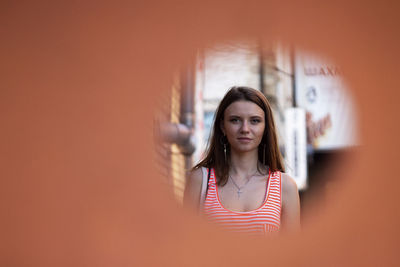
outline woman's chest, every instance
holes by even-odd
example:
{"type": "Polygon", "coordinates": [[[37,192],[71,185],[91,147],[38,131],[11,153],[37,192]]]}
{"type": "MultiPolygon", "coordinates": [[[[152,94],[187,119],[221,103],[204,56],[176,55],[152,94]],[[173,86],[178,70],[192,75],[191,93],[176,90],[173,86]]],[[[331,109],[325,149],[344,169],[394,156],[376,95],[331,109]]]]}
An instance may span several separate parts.
{"type": "Polygon", "coordinates": [[[264,179],[245,186],[237,186],[231,182],[222,187],[218,187],[218,194],[219,200],[222,206],[227,209],[233,211],[241,212],[245,212],[249,211],[256,210],[263,206],[266,200],[267,196],[267,180],[264,179]]]}

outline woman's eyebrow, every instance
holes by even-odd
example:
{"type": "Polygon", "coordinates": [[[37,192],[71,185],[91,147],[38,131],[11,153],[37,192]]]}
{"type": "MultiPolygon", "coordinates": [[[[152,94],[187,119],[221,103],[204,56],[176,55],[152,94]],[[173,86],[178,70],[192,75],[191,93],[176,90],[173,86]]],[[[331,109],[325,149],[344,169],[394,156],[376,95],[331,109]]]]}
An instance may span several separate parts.
{"type": "MultiPolygon", "coordinates": [[[[230,118],[240,118],[243,116],[234,114],[232,115],[227,116],[230,118]]],[[[262,115],[251,115],[248,117],[253,118],[262,118],[262,115]]]]}
{"type": "Polygon", "coordinates": [[[250,119],[262,119],[263,117],[259,115],[252,115],[251,114],[250,119]]]}

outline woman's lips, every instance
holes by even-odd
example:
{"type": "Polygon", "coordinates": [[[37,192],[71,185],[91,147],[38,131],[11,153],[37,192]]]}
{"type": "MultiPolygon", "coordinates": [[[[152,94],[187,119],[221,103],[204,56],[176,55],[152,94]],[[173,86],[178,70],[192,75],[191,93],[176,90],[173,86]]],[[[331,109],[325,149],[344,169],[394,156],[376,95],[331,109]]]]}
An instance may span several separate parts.
{"type": "Polygon", "coordinates": [[[242,142],[246,143],[251,141],[252,139],[251,138],[241,137],[237,139],[240,141],[238,142],[242,142]]]}

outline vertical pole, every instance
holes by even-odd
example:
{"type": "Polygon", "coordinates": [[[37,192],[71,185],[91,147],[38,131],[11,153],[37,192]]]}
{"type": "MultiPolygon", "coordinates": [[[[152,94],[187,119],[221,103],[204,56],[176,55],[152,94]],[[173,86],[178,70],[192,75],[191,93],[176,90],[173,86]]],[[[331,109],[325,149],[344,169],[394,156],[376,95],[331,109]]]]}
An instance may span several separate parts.
{"type": "MultiPolygon", "coordinates": [[[[190,66],[181,71],[181,99],[180,122],[185,125],[191,130],[194,128],[194,104],[195,106],[194,99],[194,66],[190,64],[190,66]]],[[[192,162],[191,156],[194,151],[194,149],[190,140],[187,145],[183,147],[183,151],[182,152],[185,156],[185,169],[191,168],[192,162]]]]}
{"type": "Polygon", "coordinates": [[[263,49],[262,42],[261,39],[258,43],[259,45],[258,49],[259,61],[259,87],[261,92],[265,95],[266,95],[264,84],[265,80],[264,73],[264,62],[263,49]]]}
{"type": "Polygon", "coordinates": [[[290,49],[291,66],[292,72],[292,105],[293,107],[297,107],[297,98],[296,89],[297,91],[296,84],[296,68],[295,63],[296,65],[295,53],[295,49],[293,45],[292,45],[290,49]]]}

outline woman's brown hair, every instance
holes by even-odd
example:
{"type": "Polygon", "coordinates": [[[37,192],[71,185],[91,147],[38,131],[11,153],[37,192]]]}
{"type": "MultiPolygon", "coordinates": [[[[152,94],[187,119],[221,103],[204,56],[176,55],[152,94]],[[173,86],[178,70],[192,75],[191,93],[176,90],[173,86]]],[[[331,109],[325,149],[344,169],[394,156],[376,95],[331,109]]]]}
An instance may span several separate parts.
{"type": "Polygon", "coordinates": [[[225,95],[221,101],[217,109],[212,129],[212,133],[210,139],[205,158],[198,163],[193,169],[196,169],[201,167],[214,168],[218,185],[224,186],[228,180],[229,170],[229,159],[230,155],[229,142],[227,148],[227,158],[225,161],[224,148],[223,144],[228,142],[227,141],[221,129],[220,124],[223,119],[225,109],[234,102],[239,101],[249,101],[255,103],[264,111],[265,117],[265,127],[263,137],[258,150],[258,159],[263,165],[264,161],[266,166],[269,166],[270,171],[284,171],[284,167],[281,154],[279,148],[276,133],[275,125],[270,105],[267,99],[260,91],[247,87],[232,87],[225,95]]]}

